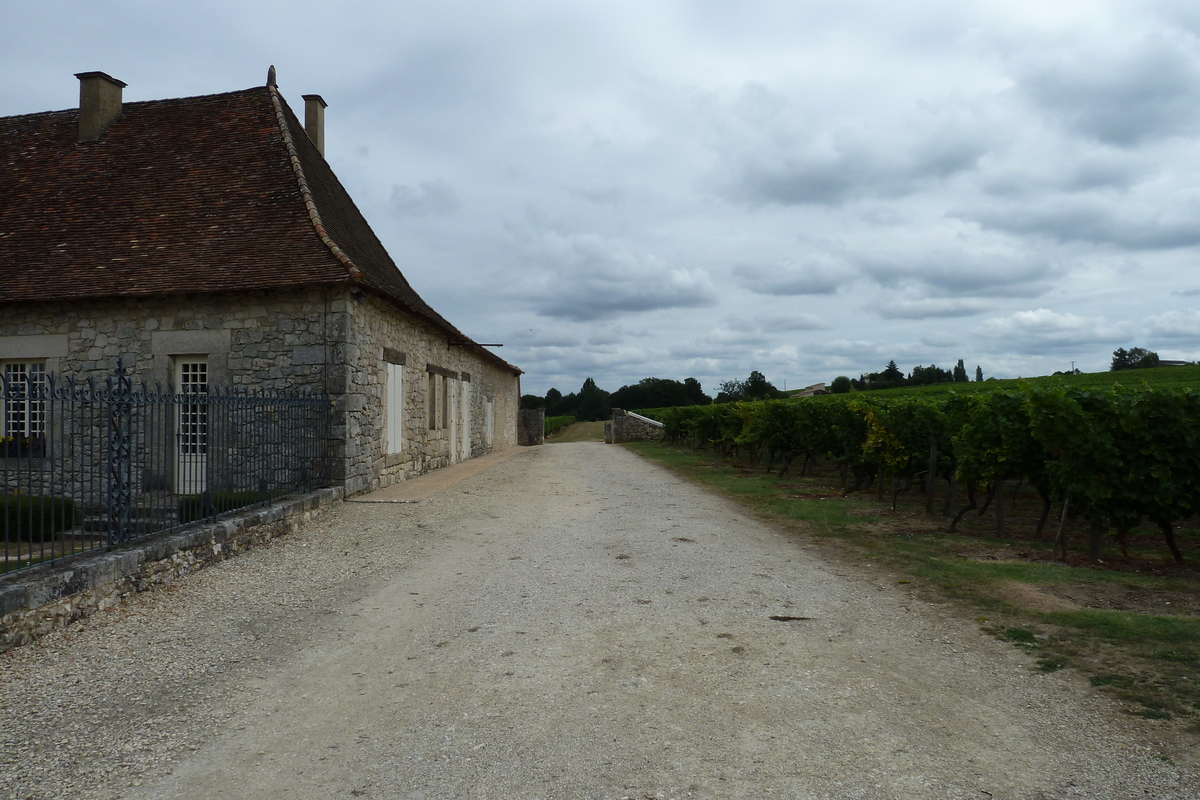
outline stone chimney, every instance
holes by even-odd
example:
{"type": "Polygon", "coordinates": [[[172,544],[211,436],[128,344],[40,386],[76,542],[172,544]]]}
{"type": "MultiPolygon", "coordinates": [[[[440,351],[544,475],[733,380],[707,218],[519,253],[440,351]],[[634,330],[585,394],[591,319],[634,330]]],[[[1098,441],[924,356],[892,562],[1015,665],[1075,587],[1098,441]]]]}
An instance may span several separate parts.
{"type": "Polygon", "coordinates": [[[80,83],[79,138],[81,142],[97,141],[115,120],[119,118],[122,112],[122,91],[126,84],[102,72],[95,71],[75,74],[80,83]]]}
{"type": "Polygon", "coordinates": [[[328,106],[320,95],[311,94],[302,96],[305,102],[305,131],[319,152],[324,156],[324,110],[328,106]]]}

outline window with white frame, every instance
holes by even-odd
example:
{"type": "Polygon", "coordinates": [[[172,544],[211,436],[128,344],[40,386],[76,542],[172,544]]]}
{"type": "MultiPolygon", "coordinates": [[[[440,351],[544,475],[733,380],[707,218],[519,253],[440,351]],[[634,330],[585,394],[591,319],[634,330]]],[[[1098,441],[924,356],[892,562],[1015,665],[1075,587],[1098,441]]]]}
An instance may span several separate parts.
{"type": "Polygon", "coordinates": [[[12,361],[3,364],[3,434],[6,439],[33,440],[43,438],[46,432],[46,407],[45,392],[48,386],[46,365],[45,361],[12,361]]]}

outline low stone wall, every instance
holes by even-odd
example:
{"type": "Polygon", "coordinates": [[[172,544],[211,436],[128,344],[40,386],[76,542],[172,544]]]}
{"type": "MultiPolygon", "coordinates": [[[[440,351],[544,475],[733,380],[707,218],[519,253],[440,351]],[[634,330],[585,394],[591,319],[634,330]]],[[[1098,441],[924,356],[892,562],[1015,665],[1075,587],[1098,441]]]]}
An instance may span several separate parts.
{"type": "Polygon", "coordinates": [[[620,409],[613,409],[613,418],[611,422],[611,440],[609,434],[609,425],[606,423],[606,441],[613,443],[618,443],[637,440],[660,439],[663,433],[663,424],[637,414],[620,409]]]}
{"type": "Polygon", "coordinates": [[[330,504],[342,498],[342,489],[328,488],[294,498],[286,498],[267,507],[251,509],[226,518],[151,537],[119,551],[76,557],[0,577],[0,653],[21,645],[77,620],[112,607],[123,597],[171,582],[185,575],[296,530],[329,511],[330,504]]]}

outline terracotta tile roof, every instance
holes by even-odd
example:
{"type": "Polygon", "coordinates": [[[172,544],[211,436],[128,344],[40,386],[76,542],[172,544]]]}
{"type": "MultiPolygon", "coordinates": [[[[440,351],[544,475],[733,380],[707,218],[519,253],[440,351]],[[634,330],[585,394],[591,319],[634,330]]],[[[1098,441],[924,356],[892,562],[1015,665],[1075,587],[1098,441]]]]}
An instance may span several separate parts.
{"type": "Polygon", "coordinates": [[[78,109],[0,118],[0,303],[84,298],[234,291],[354,283],[368,287],[443,330],[448,337],[511,369],[517,369],[474,343],[424,302],[408,283],[277,90],[267,86],[216,95],[123,104],[121,116],[97,142],[78,142],[78,109]]]}

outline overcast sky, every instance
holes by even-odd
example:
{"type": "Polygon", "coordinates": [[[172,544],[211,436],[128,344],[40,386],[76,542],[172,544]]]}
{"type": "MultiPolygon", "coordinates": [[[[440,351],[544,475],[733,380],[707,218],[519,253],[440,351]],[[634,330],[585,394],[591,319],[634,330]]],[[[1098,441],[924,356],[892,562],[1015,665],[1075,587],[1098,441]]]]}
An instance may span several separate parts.
{"type": "Polygon", "coordinates": [[[589,375],[610,391],[648,376],[699,379],[707,392],[756,368],[782,389],[880,369],[892,358],[906,372],[917,364],[981,366],[986,376],[1013,377],[1067,369],[1104,370],[1116,347],[1144,346],[1167,358],[1200,359],[1200,3],[1176,1],[794,0],[542,0],[410,2],[0,0],[0,63],[4,77],[0,116],[77,106],[76,72],[102,70],[127,83],[128,101],[218,93],[262,84],[272,63],[288,103],[302,115],[302,94],[319,93],[328,102],[326,156],[416,290],[456,325],[526,371],[523,392],[575,391],[589,375]]]}

